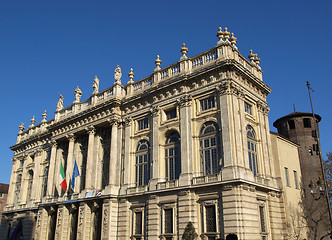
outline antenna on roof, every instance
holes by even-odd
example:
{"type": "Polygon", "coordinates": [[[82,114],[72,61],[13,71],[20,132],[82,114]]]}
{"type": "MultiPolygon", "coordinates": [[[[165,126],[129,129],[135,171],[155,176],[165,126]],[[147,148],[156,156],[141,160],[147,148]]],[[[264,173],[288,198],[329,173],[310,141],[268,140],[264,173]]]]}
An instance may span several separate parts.
{"type": "Polygon", "coordinates": [[[295,103],[293,103],[294,112],[296,112],[296,110],[295,103]]]}

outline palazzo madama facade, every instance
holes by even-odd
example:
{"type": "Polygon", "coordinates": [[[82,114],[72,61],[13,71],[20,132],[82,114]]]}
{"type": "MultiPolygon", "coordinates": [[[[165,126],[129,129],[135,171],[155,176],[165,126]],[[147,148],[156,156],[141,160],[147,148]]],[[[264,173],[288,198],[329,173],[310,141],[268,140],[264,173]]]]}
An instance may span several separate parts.
{"type": "Polygon", "coordinates": [[[271,90],[263,81],[259,57],[251,52],[248,60],[240,54],[236,46],[237,39],[228,30],[219,28],[217,46],[194,57],[187,57],[188,48],[183,44],[179,61],[162,69],[160,56],[155,61],[156,67],[151,75],[138,81],[133,81],[134,75],[133,69],[129,74],[125,86],[120,66],[115,67],[114,85],[99,92],[99,79],[95,77],[91,97],[81,102],[82,91],[78,87],[75,91],[75,100],[69,107],[64,107],[64,99],[61,94],[54,118],[48,121],[46,111],[40,124],[35,124],[34,117],[26,130],[21,124],[16,144],[10,148],[14,153],[8,200],[2,222],[1,239],[5,239],[13,232],[18,220],[23,221],[23,239],[159,239],[170,240],[180,239],[188,222],[192,222],[200,239],[223,239],[228,233],[236,233],[240,239],[287,239],[286,206],[280,171],[275,171],[278,161],[273,153],[268,118],[267,96],[271,90]],[[68,187],[64,192],[58,181],[61,166],[63,166],[68,187]],[[73,188],[71,182],[75,161],[78,167],[79,173],[73,188]]]}

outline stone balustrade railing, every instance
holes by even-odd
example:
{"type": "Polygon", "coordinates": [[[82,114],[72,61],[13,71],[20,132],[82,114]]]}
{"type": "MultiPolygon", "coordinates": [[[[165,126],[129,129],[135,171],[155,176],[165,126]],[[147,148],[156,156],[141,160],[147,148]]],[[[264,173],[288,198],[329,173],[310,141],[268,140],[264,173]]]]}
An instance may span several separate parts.
{"type": "MultiPolygon", "coordinates": [[[[262,71],[259,65],[260,60],[257,56],[257,54],[250,53],[249,57],[251,61],[242,56],[235,45],[236,41],[225,39],[219,41],[216,47],[190,58],[185,55],[188,51],[184,44],[181,50],[183,55],[179,61],[164,68],[160,68],[161,61],[158,56],[156,63],[157,67],[152,74],[135,82],[132,79],[134,75],[131,71],[132,77],[129,75],[130,81],[124,86],[116,80],[113,86],[98,93],[91,95],[88,100],[81,102],[75,102],[70,106],[56,111],[54,121],[56,122],[78,113],[86,110],[103,102],[116,97],[121,99],[134,96],[156,85],[160,82],[168,80],[179,75],[192,73],[207,65],[228,59],[232,59],[259,80],[262,81],[262,71]]],[[[35,126],[19,133],[18,142],[28,138],[32,134],[40,131],[41,127],[35,126]]],[[[50,121],[45,124],[50,125],[50,121]]]]}

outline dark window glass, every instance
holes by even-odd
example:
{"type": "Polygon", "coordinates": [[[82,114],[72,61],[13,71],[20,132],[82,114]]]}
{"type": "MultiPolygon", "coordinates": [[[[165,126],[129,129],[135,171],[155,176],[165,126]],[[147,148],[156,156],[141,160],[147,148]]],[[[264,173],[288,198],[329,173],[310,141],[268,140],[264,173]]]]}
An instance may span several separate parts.
{"type": "Polygon", "coordinates": [[[294,120],[290,120],[288,121],[289,129],[295,129],[295,124],[294,120]]]}
{"type": "Polygon", "coordinates": [[[312,130],[312,137],[316,138],[317,136],[316,130],[312,130]]]}
{"type": "Polygon", "coordinates": [[[215,107],[215,101],[214,97],[210,97],[205,99],[204,99],[200,101],[201,112],[202,111],[204,111],[215,107]]]}
{"type": "Polygon", "coordinates": [[[148,127],[148,118],[144,118],[146,119],[139,120],[138,123],[138,130],[141,130],[149,128],[148,127]]]}
{"type": "Polygon", "coordinates": [[[304,128],[311,128],[311,122],[310,118],[304,118],[303,120],[304,128]]]}
{"type": "Polygon", "coordinates": [[[216,232],[216,218],[215,205],[210,205],[212,206],[207,206],[205,207],[206,213],[206,232],[216,232]]]}
{"type": "Polygon", "coordinates": [[[173,233],[173,209],[166,209],[164,210],[165,216],[165,231],[166,235],[168,233],[173,233]]]}
{"type": "Polygon", "coordinates": [[[140,186],[147,185],[149,180],[150,180],[150,175],[149,170],[150,172],[149,163],[149,142],[146,140],[141,140],[138,144],[136,154],[136,182],[137,186],[140,186]]]}
{"type": "Polygon", "coordinates": [[[165,111],[167,121],[168,120],[176,118],[177,115],[176,110],[175,108],[167,111],[165,111]]]}
{"type": "Polygon", "coordinates": [[[253,171],[254,175],[255,177],[259,171],[258,166],[257,152],[256,145],[256,139],[254,129],[250,126],[249,125],[246,127],[247,133],[247,138],[248,150],[249,166],[251,171],[253,171]]]}
{"type": "Polygon", "coordinates": [[[266,231],[265,216],[264,210],[264,206],[259,206],[260,221],[261,225],[261,232],[265,233],[266,231]]]}
{"type": "Polygon", "coordinates": [[[252,106],[246,102],[244,102],[245,110],[245,112],[251,115],[252,115],[252,106]]]}
{"type": "Polygon", "coordinates": [[[135,212],[135,234],[142,235],[142,221],[143,213],[141,212],[135,212]]]}

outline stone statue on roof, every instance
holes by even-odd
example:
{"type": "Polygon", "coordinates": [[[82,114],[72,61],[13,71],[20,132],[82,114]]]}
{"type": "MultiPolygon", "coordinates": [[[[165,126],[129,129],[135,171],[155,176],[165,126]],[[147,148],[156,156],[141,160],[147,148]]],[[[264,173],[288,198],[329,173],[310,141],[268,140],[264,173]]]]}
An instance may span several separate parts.
{"type": "Polygon", "coordinates": [[[78,86],[77,87],[75,90],[75,99],[74,103],[76,103],[80,102],[81,96],[82,96],[82,92],[78,86]]]}
{"type": "Polygon", "coordinates": [[[97,76],[95,76],[92,87],[93,87],[94,90],[92,94],[97,94],[99,91],[99,78],[98,80],[97,76]]]}
{"type": "Polygon", "coordinates": [[[115,83],[117,83],[121,84],[121,78],[122,74],[121,69],[118,64],[117,67],[115,70],[114,79],[115,77],[115,83]]]}
{"type": "Polygon", "coordinates": [[[57,103],[57,109],[56,110],[58,111],[62,109],[63,109],[63,103],[64,99],[62,95],[60,93],[59,91],[59,93],[60,97],[57,103]]]}

